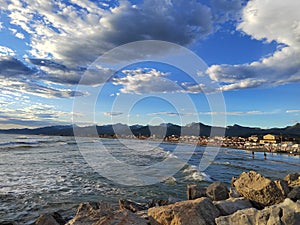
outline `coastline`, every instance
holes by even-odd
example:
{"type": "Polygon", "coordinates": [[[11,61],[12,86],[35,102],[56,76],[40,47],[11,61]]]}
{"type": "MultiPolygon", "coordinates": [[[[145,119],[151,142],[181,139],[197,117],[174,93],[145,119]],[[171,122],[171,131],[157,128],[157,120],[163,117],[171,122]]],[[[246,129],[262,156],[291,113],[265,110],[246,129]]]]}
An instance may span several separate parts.
{"type": "Polygon", "coordinates": [[[106,202],[84,202],[79,205],[76,214],[67,218],[63,218],[60,214],[56,212],[42,215],[35,221],[34,225],[108,225],[112,224],[121,225],[230,225],[241,224],[245,225],[264,224],[271,224],[298,225],[300,213],[300,173],[290,174],[279,180],[271,180],[253,171],[241,173],[239,177],[233,177],[230,187],[221,182],[215,182],[206,187],[198,184],[191,184],[187,185],[187,200],[178,202],[171,202],[167,200],[156,200],[146,203],[139,203],[126,199],[120,199],[118,208],[114,207],[110,204],[106,202]]]}

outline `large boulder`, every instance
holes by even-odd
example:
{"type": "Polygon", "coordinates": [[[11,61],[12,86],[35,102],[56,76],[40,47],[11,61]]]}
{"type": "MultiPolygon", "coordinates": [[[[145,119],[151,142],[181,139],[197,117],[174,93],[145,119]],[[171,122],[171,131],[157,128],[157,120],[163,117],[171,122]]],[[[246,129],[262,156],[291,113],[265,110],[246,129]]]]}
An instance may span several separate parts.
{"type": "Polygon", "coordinates": [[[228,188],[226,184],[221,182],[215,182],[211,184],[207,187],[206,194],[206,196],[210,198],[214,201],[218,201],[227,199],[229,196],[229,192],[228,188]]]}
{"type": "Polygon", "coordinates": [[[222,216],[216,219],[215,221],[217,225],[237,225],[241,224],[246,225],[262,224],[271,225],[299,225],[300,217],[300,203],[298,202],[296,203],[287,198],[282,203],[264,208],[263,210],[258,210],[254,208],[244,209],[246,210],[240,210],[231,215],[226,216],[222,216]]]}
{"type": "Polygon", "coordinates": [[[119,210],[115,211],[111,206],[111,205],[105,202],[88,202],[80,204],[75,217],[65,225],[108,225],[112,224],[117,225],[147,225],[147,220],[144,219],[130,211],[126,209],[119,210]]]}
{"type": "Polygon", "coordinates": [[[286,177],[285,176],[283,180],[287,181],[287,182],[290,187],[293,187],[300,186],[300,173],[295,173],[293,174],[288,174],[286,177]]]}
{"type": "Polygon", "coordinates": [[[107,215],[100,218],[97,223],[93,224],[94,225],[148,225],[148,221],[147,220],[140,217],[128,210],[124,209],[125,210],[120,210],[109,213],[107,215]]]}
{"type": "Polygon", "coordinates": [[[35,225],[64,225],[66,222],[62,217],[60,214],[55,212],[56,213],[49,214],[45,214],[38,217],[34,224],[35,225]]]}
{"type": "Polygon", "coordinates": [[[253,207],[250,201],[244,198],[228,198],[230,199],[219,201],[214,201],[213,203],[219,210],[222,216],[224,216],[232,214],[239,210],[240,210],[253,207]]]}
{"type": "Polygon", "coordinates": [[[267,178],[266,178],[259,174],[254,171],[249,171],[251,172],[243,172],[240,176],[240,177],[235,180],[233,184],[236,189],[239,193],[241,195],[247,199],[253,201],[256,205],[260,206],[269,206],[278,203],[282,202],[284,200],[284,196],[282,192],[277,186],[274,182],[267,178]]]}
{"type": "Polygon", "coordinates": [[[77,210],[76,216],[65,225],[91,225],[96,223],[101,217],[106,216],[109,212],[113,211],[113,209],[109,203],[105,202],[86,202],[80,204],[77,210]]]}
{"type": "Polygon", "coordinates": [[[211,199],[207,198],[197,198],[199,199],[180,202],[166,206],[156,207],[148,209],[148,214],[151,224],[168,225],[215,225],[214,219],[220,215],[219,211],[212,203],[211,199]]]}
{"type": "Polygon", "coordinates": [[[206,197],[206,187],[201,186],[197,184],[188,184],[187,187],[187,196],[188,200],[192,200],[203,197],[206,197]]]}

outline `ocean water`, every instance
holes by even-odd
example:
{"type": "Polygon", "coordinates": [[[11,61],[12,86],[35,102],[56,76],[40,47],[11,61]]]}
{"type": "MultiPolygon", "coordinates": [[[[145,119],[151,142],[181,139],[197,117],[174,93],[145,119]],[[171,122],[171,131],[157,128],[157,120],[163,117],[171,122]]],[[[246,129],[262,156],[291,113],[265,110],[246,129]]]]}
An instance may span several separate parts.
{"type": "Polygon", "coordinates": [[[152,141],[82,138],[64,137],[6,135],[0,134],[0,224],[6,222],[15,222],[19,224],[31,224],[40,214],[57,211],[64,216],[73,216],[79,203],[87,201],[96,201],[105,200],[117,205],[118,198],[126,198],[141,202],[146,202],[152,199],[167,199],[174,201],[186,199],[186,184],[191,183],[200,183],[206,185],[216,180],[226,182],[229,186],[232,176],[237,176],[244,171],[254,170],[272,179],[283,178],[287,173],[300,172],[300,157],[275,154],[268,154],[265,161],[262,153],[256,153],[253,160],[251,152],[241,150],[208,148],[184,144],[163,143],[152,141]],[[199,172],[199,164],[208,166],[206,170],[199,172]],[[96,150],[96,155],[89,154],[96,150]]]}

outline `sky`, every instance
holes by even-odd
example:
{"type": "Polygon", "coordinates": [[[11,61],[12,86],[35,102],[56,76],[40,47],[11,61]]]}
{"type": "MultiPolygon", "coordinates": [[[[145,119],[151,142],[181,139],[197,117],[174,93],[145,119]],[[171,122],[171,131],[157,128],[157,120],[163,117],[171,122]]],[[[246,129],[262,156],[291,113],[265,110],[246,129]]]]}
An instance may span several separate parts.
{"type": "Polygon", "coordinates": [[[197,122],[219,126],[238,125],[265,128],[290,126],[300,121],[300,28],[299,1],[291,0],[143,0],[96,1],[84,0],[0,0],[0,129],[76,124],[83,126],[93,124],[148,124],[175,123],[181,125],[197,122]]]}

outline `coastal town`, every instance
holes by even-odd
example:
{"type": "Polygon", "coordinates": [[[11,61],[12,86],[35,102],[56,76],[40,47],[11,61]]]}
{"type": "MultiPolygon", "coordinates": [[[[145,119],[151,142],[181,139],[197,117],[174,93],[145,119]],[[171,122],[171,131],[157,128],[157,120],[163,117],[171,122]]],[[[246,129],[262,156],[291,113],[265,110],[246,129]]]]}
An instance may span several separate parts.
{"type": "MultiPolygon", "coordinates": [[[[283,153],[296,155],[300,155],[300,144],[293,138],[287,138],[279,135],[267,134],[265,135],[252,135],[248,137],[237,137],[215,136],[211,137],[201,136],[182,136],[172,135],[164,137],[163,141],[167,142],[180,143],[184,143],[193,144],[201,146],[217,146],[238,149],[242,149],[246,150],[268,152],[279,153],[283,153]]],[[[116,138],[135,139],[146,140],[144,139],[156,141],[160,140],[156,135],[146,136],[122,135],[115,136],[113,137],[116,138]]],[[[102,138],[108,138],[106,135],[106,137],[102,136],[102,138]]]]}
{"type": "Polygon", "coordinates": [[[199,136],[201,137],[193,136],[184,136],[180,137],[173,135],[165,138],[164,141],[177,142],[190,143],[199,145],[204,146],[218,146],[238,149],[242,149],[255,151],[259,151],[281,153],[296,154],[300,154],[300,144],[296,142],[293,138],[284,138],[279,135],[267,134],[262,136],[254,135],[249,136],[251,137],[231,137],[217,136],[211,137],[199,136]]]}

